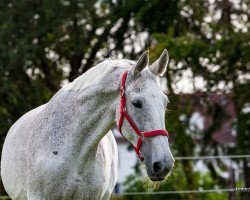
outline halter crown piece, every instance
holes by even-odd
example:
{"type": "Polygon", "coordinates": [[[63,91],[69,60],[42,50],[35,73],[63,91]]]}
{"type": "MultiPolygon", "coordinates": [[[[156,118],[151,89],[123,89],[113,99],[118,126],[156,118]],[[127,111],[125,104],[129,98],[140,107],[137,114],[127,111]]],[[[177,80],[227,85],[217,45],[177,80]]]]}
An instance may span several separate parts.
{"type": "Polygon", "coordinates": [[[155,130],[147,132],[145,132],[139,129],[133,121],[129,115],[126,110],[126,105],[125,88],[125,84],[127,75],[127,71],[125,71],[122,77],[122,81],[120,91],[120,117],[119,119],[118,128],[121,134],[122,134],[121,127],[122,127],[124,116],[139,137],[138,142],[137,140],[137,145],[135,146],[132,144],[135,151],[141,162],[145,160],[144,159],[140,151],[140,150],[142,143],[146,137],[151,137],[159,135],[161,135],[169,137],[169,135],[167,131],[165,130],[155,130]]]}

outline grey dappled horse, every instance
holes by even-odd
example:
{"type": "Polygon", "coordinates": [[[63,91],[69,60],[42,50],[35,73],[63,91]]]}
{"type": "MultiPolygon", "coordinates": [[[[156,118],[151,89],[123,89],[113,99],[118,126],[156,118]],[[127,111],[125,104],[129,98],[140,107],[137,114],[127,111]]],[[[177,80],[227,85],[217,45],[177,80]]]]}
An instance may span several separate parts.
{"type": "Polygon", "coordinates": [[[1,165],[1,174],[4,187],[11,198],[17,200],[69,200],[92,199],[109,199],[117,179],[117,172],[118,160],[117,145],[111,130],[115,126],[119,124],[120,130],[126,139],[132,143],[141,159],[144,159],[148,175],[153,181],[163,180],[174,165],[174,160],[169,148],[167,133],[165,130],[164,115],[168,100],[167,96],[162,92],[157,81],[157,76],[165,72],[168,61],[168,54],[165,49],[160,58],[148,67],[148,52],[144,53],[136,63],[129,60],[106,60],[91,69],[58,91],[49,102],[25,114],[10,128],[3,147],[1,165]],[[138,140],[142,141],[138,147],[138,140]]]}

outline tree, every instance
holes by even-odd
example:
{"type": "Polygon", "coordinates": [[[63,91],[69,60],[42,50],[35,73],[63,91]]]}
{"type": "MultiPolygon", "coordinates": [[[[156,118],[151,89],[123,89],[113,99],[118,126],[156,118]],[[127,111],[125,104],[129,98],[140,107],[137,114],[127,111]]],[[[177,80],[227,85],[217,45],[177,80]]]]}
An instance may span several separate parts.
{"type": "MultiPolygon", "coordinates": [[[[166,123],[170,132],[176,133],[176,137],[174,143],[174,148],[177,152],[177,155],[184,156],[192,155],[195,146],[201,146],[201,155],[206,155],[217,154],[217,147],[222,147],[224,154],[232,153],[249,154],[249,113],[243,110],[249,109],[249,71],[250,67],[249,52],[249,25],[248,21],[249,15],[247,11],[249,7],[248,1],[233,2],[226,0],[213,2],[205,1],[174,1],[170,3],[155,1],[145,5],[144,12],[135,13],[135,18],[142,27],[147,27],[149,40],[156,44],[151,47],[152,58],[156,59],[160,54],[164,48],[170,49],[170,58],[172,58],[166,75],[167,79],[168,93],[170,97],[170,101],[169,108],[170,112],[167,118],[166,123]],[[178,97],[179,93],[174,92],[177,90],[178,78],[184,76],[187,72],[192,75],[193,86],[189,93],[203,92],[205,98],[211,93],[222,93],[233,99],[234,105],[237,115],[233,124],[231,124],[231,128],[237,127],[237,146],[233,147],[223,147],[214,141],[212,137],[213,133],[227,120],[227,113],[225,113],[225,107],[208,102],[204,102],[213,109],[211,114],[214,116],[214,124],[199,135],[204,139],[198,143],[194,143],[193,139],[196,133],[187,132],[190,114],[188,99],[186,99],[186,111],[179,109],[183,102],[183,97],[178,97]],[[154,17],[151,17],[157,6],[163,6],[157,10],[164,9],[165,13],[161,16],[162,24],[158,24],[159,20],[154,21],[154,17]],[[187,126],[182,126],[183,122],[180,119],[181,114],[186,114],[187,118],[185,122],[187,126]],[[173,12],[171,3],[177,5],[173,12]],[[171,16],[167,15],[166,12],[172,12],[171,16]],[[173,20],[170,22],[166,21],[169,19],[173,20]]],[[[193,163],[184,161],[182,165],[186,166],[185,177],[189,182],[188,189],[193,189],[197,186],[192,171],[193,163]]],[[[245,187],[249,187],[249,173],[248,160],[244,160],[245,187]]],[[[219,184],[223,187],[227,184],[227,180],[222,180],[209,163],[208,166],[214,178],[220,180],[219,184]]],[[[229,195],[229,199],[234,197],[234,193],[229,195]]],[[[231,169],[227,165],[229,172],[231,169]]]]}
{"type": "MultiPolygon", "coordinates": [[[[98,0],[94,1],[80,0],[71,1],[65,0],[54,1],[44,0],[25,0],[13,1],[1,0],[0,5],[0,123],[0,134],[2,143],[10,126],[24,113],[48,101],[59,88],[63,79],[70,81],[93,66],[97,62],[112,56],[119,58],[123,56],[135,60],[139,54],[146,49],[150,49],[151,60],[155,60],[165,48],[169,50],[171,60],[166,74],[168,93],[170,98],[169,111],[166,120],[169,131],[175,135],[174,149],[179,150],[176,155],[187,156],[194,155],[195,146],[201,145],[201,155],[211,154],[210,149],[215,150],[218,145],[212,138],[212,134],[226,119],[225,108],[205,102],[211,108],[215,123],[206,132],[187,132],[192,111],[190,99],[186,99],[185,106],[181,107],[183,96],[179,96],[180,91],[177,92],[179,79],[187,73],[191,74],[193,82],[192,93],[203,91],[204,97],[212,92],[223,92],[232,97],[237,111],[237,116],[233,125],[237,131],[237,148],[223,148],[224,152],[233,152],[246,155],[250,152],[249,133],[249,113],[245,111],[249,108],[249,50],[249,0],[241,0],[236,2],[227,0],[216,1],[198,0],[189,1],[185,0],[137,0],[133,1],[125,0],[98,0]],[[203,139],[198,144],[192,139],[198,135],[203,139]],[[180,120],[182,113],[186,116],[186,120],[180,120]]],[[[199,182],[192,170],[193,162],[186,161],[180,164],[187,181],[189,189],[195,189],[199,182]]],[[[250,187],[248,160],[244,160],[245,186],[250,187]]],[[[210,169],[216,179],[213,183],[224,184],[222,180],[210,169]]]]}
{"type": "MultiPolygon", "coordinates": [[[[111,37],[121,34],[121,28],[117,27],[117,30],[111,33],[110,29],[117,23],[121,16],[113,13],[111,2],[92,1],[91,3],[85,0],[70,1],[62,0],[58,1],[40,0],[33,1],[25,0],[15,1],[0,1],[0,39],[1,43],[0,48],[0,86],[0,120],[0,133],[2,142],[9,128],[21,115],[35,107],[48,101],[51,97],[60,87],[61,81],[66,78],[71,81],[75,77],[89,69],[97,59],[96,55],[105,45],[108,50],[111,37]]],[[[122,43],[120,40],[116,42],[122,43]]]]}
{"type": "Polygon", "coordinates": [[[8,130],[15,121],[26,112],[48,101],[52,96],[60,87],[62,80],[67,79],[70,81],[93,66],[94,61],[104,59],[105,55],[98,58],[97,53],[105,54],[104,49],[110,49],[110,41],[114,36],[118,44],[122,44],[123,38],[123,31],[127,31],[127,21],[123,20],[122,26],[115,25],[121,17],[129,16],[130,10],[117,15],[115,14],[113,9],[117,7],[110,1],[95,1],[79,0],[73,1],[61,0],[57,1],[43,0],[38,0],[32,1],[28,0],[12,1],[3,0],[0,3],[0,83],[0,126],[1,146],[8,130]],[[112,30],[115,26],[116,30],[112,30]]]}

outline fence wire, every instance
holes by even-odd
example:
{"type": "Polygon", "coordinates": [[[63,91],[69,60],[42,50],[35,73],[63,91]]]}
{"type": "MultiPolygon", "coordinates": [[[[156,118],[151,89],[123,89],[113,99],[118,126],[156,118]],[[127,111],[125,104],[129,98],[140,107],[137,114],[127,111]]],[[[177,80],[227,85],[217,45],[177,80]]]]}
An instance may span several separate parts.
{"type": "MultiPolygon", "coordinates": [[[[165,191],[147,192],[126,192],[118,194],[116,195],[125,195],[129,196],[136,195],[150,195],[176,194],[202,193],[216,193],[235,192],[248,192],[250,196],[250,188],[228,188],[226,189],[211,189],[205,190],[201,189],[197,190],[191,190],[173,191],[165,191]]],[[[218,155],[216,156],[193,156],[183,157],[181,156],[173,158],[177,161],[185,160],[202,160],[221,159],[233,159],[250,158],[250,155],[218,155]]],[[[124,159],[128,159],[130,158],[126,158],[124,159]]]]}
{"type": "Polygon", "coordinates": [[[234,158],[250,158],[250,155],[220,155],[216,156],[202,156],[186,157],[175,157],[175,160],[201,160],[214,159],[229,158],[233,159],[234,158]]]}
{"type": "MultiPolygon", "coordinates": [[[[216,193],[235,192],[249,192],[249,196],[250,194],[250,188],[228,188],[226,189],[213,189],[205,190],[201,189],[197,190],[192,190],[172,191],[167,191],[147,192],[127,192],[116,194],[111,194],[114,196],[123,196],[142,195],[155,195],[174,194],[188,194],[193,193],[191,194],[200,193],[216,193]]],[[[216,159],[229,158],[233,159],[240,158],[250,158],[250,155],[220,155],[216,156],[203,156],[183,157],[175,157],[175,160],[199,160],[216,159]]],[[[0,200],[11,199],[7,196],[0,196],[0,200]]],[[[131,159],[126,157],[122,159],[131,159]]]]}
{"type": "MultiPolygon", "coordinates": [[[[182,194],[199,193],[217,193],[234,192],[242,192],[242,190],[236,188],[234,189],[229,188],[227,189],[217,189],[201,190],[190,190],[174,191],[166,191],[150,192],[131,192],[118,194],[121,195],[147,195],[164,194],[182,194]]],[[[250,193],[250,188],[244,188],[244,189],[249,191],[250,193]]]]}

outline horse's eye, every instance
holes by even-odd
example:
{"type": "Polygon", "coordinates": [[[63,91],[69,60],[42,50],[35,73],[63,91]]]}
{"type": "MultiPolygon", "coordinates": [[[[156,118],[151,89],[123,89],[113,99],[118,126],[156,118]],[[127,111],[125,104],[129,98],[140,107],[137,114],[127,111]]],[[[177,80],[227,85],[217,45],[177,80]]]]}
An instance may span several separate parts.
{"type": "Polygon", "coordinates": [[[142,102],[138,100],[133,100],[135,101],[132,101],[134,107],[141,108],[142,108],[142,102]]]}

